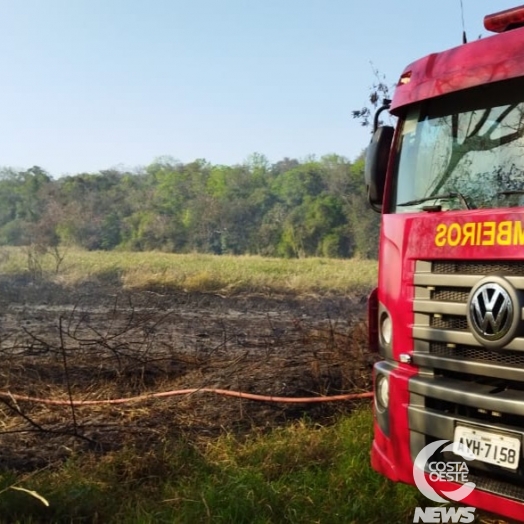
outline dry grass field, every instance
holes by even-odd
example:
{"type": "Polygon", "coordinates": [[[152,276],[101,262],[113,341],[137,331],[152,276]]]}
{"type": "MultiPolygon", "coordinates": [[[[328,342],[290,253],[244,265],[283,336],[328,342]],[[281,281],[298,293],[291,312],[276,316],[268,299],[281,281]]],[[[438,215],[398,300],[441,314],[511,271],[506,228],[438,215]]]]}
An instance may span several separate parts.
{"type": "MultiPolygon", "coordinates": [[[[1,523],[63,522],[298,523],[379,523],[387,516],[390,522],[412,522],[413,507],[425,502],[414,488],[389,482],[373,472],[368,464],[372,425],[369,401],[289,404],[220,396],[203,391],[211,388],[282,397],[315,397],[370,391],[373,356],[367,351],[366,296],[376,277],[375,262],[315,259],[295,260],[131,253],[37,252],[26,248],[0,251],[0,518],[1,523]],[[194,393],[129,401],[125,399],[188,389],[194,393]]],[[[479,515],[479,522],[499,522],[479,515]]]]}
{"type": "Polygon", "coordinates": [[[187,388],[215,388],[286,397],[328,395],[369,390],[373,357],[366,350],[365,297],[362,292],[370,284],[375,265],[371,262],[311,259],[290,261],[245,257],[221,257],[158,254],[68,252],[56,272],[56,258],[49,253],[32,254],[25,250],[10,250],[3,252],[3,271],[0,277],[0,348],[3,364],[0,371],[1,463],[10,468],[27,471],[47,465],[82,450],[113,450],[129,444],[146,447],[175,433],[190,433],[199,439],[226,431],[245,432],[256,428],[270,428],[305,415],[320,421],[348,408],[348,403],[298,404],[260,403],[202,393],[112,405],[78,406],[71,402],[125,398],[187,388]],[[16,394],[63,402],[60,406],[17,400],[16,394]]]}

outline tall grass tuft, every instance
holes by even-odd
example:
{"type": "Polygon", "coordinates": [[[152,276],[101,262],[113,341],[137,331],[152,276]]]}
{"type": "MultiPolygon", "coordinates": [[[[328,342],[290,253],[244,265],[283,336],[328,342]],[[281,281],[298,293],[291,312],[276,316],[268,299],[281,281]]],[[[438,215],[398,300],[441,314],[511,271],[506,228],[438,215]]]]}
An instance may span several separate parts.
{"type": "MultiPolygon", "coordinates": [[[[347,260],[318,258],[290,259],[280,259],[255,256],[222,256],[198,254],[174,254],[155,252],[83,251],[70,248],[65,255],[57,273],[55,260],[50,256],[39,261],[40,279],[44,277],[66,285],[74,285],[87,281],[97,281],[103,284],[121,285],[128,289],[154,289],[162,291],[211,292],[226,294],[245,293],[282,294],[312,294],[341,293],[355,295],[369,290],[376,280],[377,262],[368,260],[356,259],[347,260]]],[[[0,259],[0,271],[5,275],[32,274],[23,250],[19,248],[2,248],[0,259]]]]}

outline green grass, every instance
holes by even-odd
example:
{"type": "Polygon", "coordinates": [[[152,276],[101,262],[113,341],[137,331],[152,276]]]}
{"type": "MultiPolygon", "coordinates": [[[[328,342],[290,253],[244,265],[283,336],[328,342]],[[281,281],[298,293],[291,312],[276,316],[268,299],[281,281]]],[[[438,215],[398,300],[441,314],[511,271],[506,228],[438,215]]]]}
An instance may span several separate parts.
{"type": "Polygon", "coordinates": [[[91,279],[109,283],[118,283],[129,289],[151,289],[196,292],[211,292],[229,294],[245,292],[271,294],[287,293],[300,294],[320,294],[331,293],[356,294],[368,291],[376,281],[377,265],[375,261],[356,259],[349,260],[317,258],[293,259],[279,259],[254,256],[219,256],[199,254],[170,254],[158,252],[89,252],[72,249],[64,251],[65,256],[56,273],[56,259],[50,254],[28,253],[28,248],[2,248],[0,255],[0,271],[5,274],[17,274],[24,273],[40,278],[52,278],[62,283],[72,285],[91,279]],[[30,263],[28,255],[34,255],[30,263]]]}
{"type": "MultiPolygon", "coordinates": [[[[274,430],[267,434],[257,432],[246,438],[226,435],[198,446],[187,440],[180,439],[164,443],[144,454],[128,449],[100,457],[93,455],[76,456],[57,471],[44,470],[21,483],[25,488],[35,490],[49,501],[50,507],[46,508],[37,500],[24,493],[7,490],[0,495],[0,522],[90,522],[188,523],[296,523],[357,524],[391,522],[412,522],[413,508],[423,502],[416,489],[387,481],[372,471],[369,465],[369,452],[372,436],[372,416],[369,408],[364,408],[330,426],[324,427],[302,421],[274,430]]],[[[15,479],[4,476],[4,487],[15,479]]]]}

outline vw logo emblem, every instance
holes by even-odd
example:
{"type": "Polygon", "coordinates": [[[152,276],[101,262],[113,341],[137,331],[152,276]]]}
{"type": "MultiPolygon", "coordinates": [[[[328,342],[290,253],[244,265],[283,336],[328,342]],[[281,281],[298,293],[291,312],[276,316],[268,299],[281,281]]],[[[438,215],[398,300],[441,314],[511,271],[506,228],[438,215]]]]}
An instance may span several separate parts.
{"type": "Polygon", "coordinates": [[[485,282],[472,291],[469,302],[468,320],[473,333],[480,342],[495,342],[500,341],[506,337],[514,324],[515,317],[514,313],[515,309],[510,293],[501,285],[495,282],[485,282]]]}

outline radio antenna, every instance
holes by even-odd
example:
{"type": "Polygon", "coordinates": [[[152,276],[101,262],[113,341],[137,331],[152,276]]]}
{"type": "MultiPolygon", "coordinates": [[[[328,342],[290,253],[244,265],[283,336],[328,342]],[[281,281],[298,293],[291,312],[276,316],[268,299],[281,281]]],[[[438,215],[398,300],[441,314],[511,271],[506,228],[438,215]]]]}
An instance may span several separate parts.
{"type": "Polygon", "coordinates": [[[462,27],[463,31],[462,32],[462,36],[463,44],[465,44],[467,43],[467,39],[465,27],[465,22],[464,13],[463,0],[460,0],[461,15],[462,27]]]}

